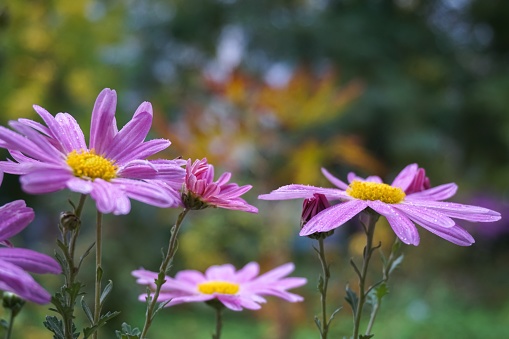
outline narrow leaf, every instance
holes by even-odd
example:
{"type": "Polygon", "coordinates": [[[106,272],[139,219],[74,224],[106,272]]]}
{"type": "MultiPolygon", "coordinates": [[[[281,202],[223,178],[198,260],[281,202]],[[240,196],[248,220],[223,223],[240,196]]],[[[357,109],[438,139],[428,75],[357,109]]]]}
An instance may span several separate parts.
{"type": "Polygon", "coordinates": [[[83,296],[81,299],[81,304],[82,308],[86,315],[91,325],[95,324],[94,323],[94,318],[92,313],[89,307],[85,301],[83,296]]]}
{"type": "Polygon", "coordinates": [[[108,284],[107,284],[102,293],[100,297],[100,303],[101,307],[103,306],[105,298],[107,297],[112,290],[113,286],[113,284],[111,280],[109,280],[108,284]]]}

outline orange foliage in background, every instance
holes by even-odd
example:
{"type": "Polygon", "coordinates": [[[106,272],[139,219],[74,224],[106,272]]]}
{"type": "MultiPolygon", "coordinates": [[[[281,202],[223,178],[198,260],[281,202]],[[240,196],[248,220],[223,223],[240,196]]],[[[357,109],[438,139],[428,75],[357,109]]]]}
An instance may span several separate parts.
{"type": "Polygon", "coordinates": [[[214,80],[209,77],[203,77],[204,88],[208,99],[204,102],[192,102],[185,105],[184,112],[177,121],[169,124],[159,115],[155,116],[162,120],[154,124],[158,134],[173,141],[173,150],[187,157],[198,158],[207,157],[212,164],[224,164],[230,171],[246,169],[263,178],[267,172],[278,182],[295,182],[307,184],[317,183],[322,178],[318,166],[325,166],[340,163],[356,169],[372,173],[379,173],[385,171],[383,165],[363,147],[361,139],[354,135],[327,135],[322,132],[324,126],[335,125],[348,106],[363,93],[363,85],[358,81],[352,81],[344,85],[339,85],[337,73],[331,69],[322,74],[317,75],[304,68],[297,68],[286,83],[275,87],[238,69],[221,81],[214,80]]]}

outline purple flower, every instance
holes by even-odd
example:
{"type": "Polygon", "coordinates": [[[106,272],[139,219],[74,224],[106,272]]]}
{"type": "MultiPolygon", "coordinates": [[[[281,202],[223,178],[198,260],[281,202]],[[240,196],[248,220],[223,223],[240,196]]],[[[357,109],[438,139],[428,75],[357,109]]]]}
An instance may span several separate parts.
{"type": "Polygon", "coordinates": [[[207,158],[201,160],[197,160],[191,164],[190,158],[187,162],[186,169],[185,185],[183,195],[183,202],[186,207],[192,209],[200,209],[208,207],[218,207],[233,210],[239,210],[257,214],[258,210],[255,206],[250,205],[243,199],[239,197],[248,191],[252,188],[251,184],[239,187],[236,183],[228,183],[231,177],[231,173],[227,172],[223,173],[218,180],[214,182],[214,166],[207,163],[207,158]]]}
{"type": "Polygon", "coordinates": [[[75,119],[69,113],[59,113],[54,117],[43,108],[35,105],[34,108],[46,125],[27,119],[20,119],[9,123],[15,132],[0,125],[0,147],[8,149],[15,161],[0,161],[0,169],[8,173],[21,175],[20,180],[24,191],[33,194],[41,194],[58,191],[67,188],[72,191],[90,195],[96,202],[97,210],[103,213],[126,214],[130,211],[130,198],[159,207],[172,207],[180,204],[180,196],[177,192],[181,187],[185,173],[181,166],[184,162],[167,160],[151,161],[146,158],[170,146],[169,140],[157,139],[144,141],[150,129],[153,115],[151,105],[148,101],[141,104],[130,121],[119,132],[116,125],[115,112],[117,98],[115,90],[105,89],[98,96],[92,113],[89,146],[85,142],[84,134],[75,119]]]}
{"type": "Polygon", "coordinates": [[[12,248],[9,241],[7,239],[15,235],[25,228],[34,219],[34,211],[30,208],[26,207],[25,202],[21,200],[17,200],[0,207],[0,243],[10,247],[0,248],[0,290],[12,292],[24,299],[40,304],[50,303],[51,295],[35,281],[27,271],[40,274],[45,273],[59,274],[61,271],[60,265],[52,258],[48,256],[29,249],[17,248],[12,248]]]}
{"type": "MultiPolygon", "coordinates": [[[[159,302],[169,301],[167,307],[182,303],[195,302],[202,302],[217,299],[228,308],[235,311],[240,311],[244,308],[256,310],[261,308],[260,304],[267,302],[263,296],[268,295],[275,296],[290,302],[298,302],[304,299],[300,296],[289,292],[286,290],[302,286],[308,281],[304,278],[292,277],[285,277],[294,270],[294,263],[287,263],[257,277],[259,273],[259,265],[252,261],[238,271],[230,264],[211,266],[203,273],[193,270],[187,270],[177,273],[175,278],[165,277],[166,281],[162,286],[159,302]]],[[[157,273],[141,269],[131,272],[137,279],[137,283],[148,286],[152,291],[156,287],[154,281],[157,277],[157,273]]],[[[139,301],[145,301],[146,294],[139,296],[139,301]]]]}
{"type": "Polygon", "coordinates": [[[314,217],[302,228],[300,235],[303,236],[318,232],[326,232],[342,225],[362,211],[369,208],[386,217],[392,228],[401,241],[407,244],[418,245],[420,239],[414,223],[443,238],[455,244],[463,246],[471,245],[474,241],[471,235],[451,218],[477,222],[492,222],[501,219],[500,213],[481,207],[442,201],[451,197],[456,193],[457,185],[453,183],[446,184],[431,188],[423,170],[419,169],[417,164],[411,164],[402,170],[390,185],[386,184],[377,176],[371,176],[365,179],[358,177],[353,173],[348,174],[349,186],[322,168],[322,172],[328,180],[339,188],[324,188],[302,185],[290,185],[284,186],[268,194],[260,195],[258,199],[271,200],[281,200],[302,198],[307,199],[317,193],[322,194],[330,200],[340,200],[340,203],[326,209],[314,217]]]}

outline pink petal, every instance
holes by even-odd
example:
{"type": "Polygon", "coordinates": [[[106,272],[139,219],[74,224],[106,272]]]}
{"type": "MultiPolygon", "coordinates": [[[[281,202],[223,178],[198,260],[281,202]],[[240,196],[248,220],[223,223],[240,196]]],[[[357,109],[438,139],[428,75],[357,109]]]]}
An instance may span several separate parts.
{"type": "Polygon", "coordinates": [[[367,201],[368,206],[380,214],[386,217],[387,220],[396,234],[400,239],[403,243],[418,246],[420,239],[417,230],[414,224],[406,217],[404,213],[400,213],[390,205],[377,200],[375,201],[367,201]]]}
{"type": "Polygon", "coordinates": [[[6,204],[0,207],[0,240],[5,240],[17,234],[22,230],[27,227],[29,223],[33,221],[34,217],[34,211],[30,208],[28,208],[23,200],[17,200],[6,204]]]}
{"type": "Polygon", "coordinates": [[[139,107],[130,121],[116,134],[108,148],[105,152],[106,157],[113,159],[123,158],[126,162],[126,156],[132,155],[131,150],[141,144],[145,139],[150,129],[152,122],[152,105],[148,102],[144,102],[139,107]]]}
{"type": "Polygon", "coordinates": [[[115,112],[117,101],[116,91],[106,88],[98,95],[92,112],[90,138],[90,149],[95,149],[97,154],[104,154],[114,137],[117,133],[117,129],[115,119],[115,112]]]}
{"type": "Polygon", "coordinates": [[[418,170],[418,165],[414,163],[407,166],[399,173],[393,181],[391,185],[391,186],[400,188],[404,191],[406,191],[414,179],[415,176],[418,170]]]}
{"type": "Polygon", "coordinates": [[[268,194],[263,194],[258,196],[258,199],[265,200],[278,200],[299,199],[303,198],[306,199],[311,198],[316,193],[323,194],[330,200],[345,198],[350,199],[345,192],[337,189],[329,188],[324,188],[305,185],[295,184],[283,186],[275,190],[268,194]]]}
{"type": "Polygon", "coordinates": [[[57,274],[61,273],[61,268],[58,262],[50,256],[29,249],[19,248],[0,248],[0,260],[9,262],[28,271],[41,274],[48,273],[57,274]]]}
{"type": "Polygon", "coordinates": [[[64,189],[66,186],[66,182],[73,177],[69,170],[65,169],[38,169],[37,171],[31,172],[27,174],[20,177],[21,184],[24,191],[31,194],[41,194],[55,192],[64,189]]]}
{"type": "Polygon", "coordinates": [[[350,200],[352,201],[343,202],[328,208],[319,213],[311,219],[306,224],[300,231],[299,235],[304,236],[318,232],[327,232],[342,225],[367,207],[367,203],[362,200],[350,200]]]}
{"type": "Polygon", "coordinates": [[[420,225],[426,229],[430,232],[448,241],[460,246],[468,246],[472,245],[475,241],[473,237],[464,229],[457,225],[451,228],[431,227],[427,225],[420,225]]]}
{"type": "Polygon", "coordinates": [[[321,169],[323,175],[333,184],[341,189],[346,190],[348,187],[348,185],[339,179],[334,176],[324,168],[321,169]]]}
{"type": "Polygon", "coordinates": [[[431,209],[415,207],[415,206],[408,205],[403,202],[403,203],[391,205],[396,209],[402,212],[413,221],[419,225],[428,225],[431,227],[446,227],[444,228],[452,227],[456,224],[455,221],[441,213],[431,209]]]}
{"type": "Polygon", "coordinates": [[[451,197],[456,193],[457,189],[457,185],[453,183],[449,183],[431,188],[426,190],[408,195],[406,199],[409,200],[429,200],[438,201],[445,200],[451,197]]]}

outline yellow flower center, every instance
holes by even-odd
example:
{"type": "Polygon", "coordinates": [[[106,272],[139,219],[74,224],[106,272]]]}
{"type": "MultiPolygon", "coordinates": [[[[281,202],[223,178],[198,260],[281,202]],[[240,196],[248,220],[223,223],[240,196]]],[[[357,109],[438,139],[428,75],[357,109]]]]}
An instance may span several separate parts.
{"type": "Polygon", "coordinates": [[[226,294],[235,295],[239,290],[239,285],[234,283],[222,281],[209,281],[199,284],[198,285],[198,289],[201,293],[206,294],[214,294],[212,293],[226,294]]]}
{"type": "Polygon", "coordinates": [[[361,181],[356,180],[351,183],[346,191],[347,194],[354,198],[362,200],[368,200],[373,201],[378,200],[385,203],[391,204],[395,204],[399,203],[404,200],[406,195],[403,190],[397,187],[393,187],[384,183],[380,183],[361,181]]]}
{"type": "Polygon", "coordinates": [[[96,152],[92,149],[92,150],[79,153],[75,150],[68,154],[66,160],[67,164],[71,167],[75,176],[78,177],[91,180],[98,178],[108,181],[116,177],[117,166],[110,160],[94,153],[96,152]]]}

